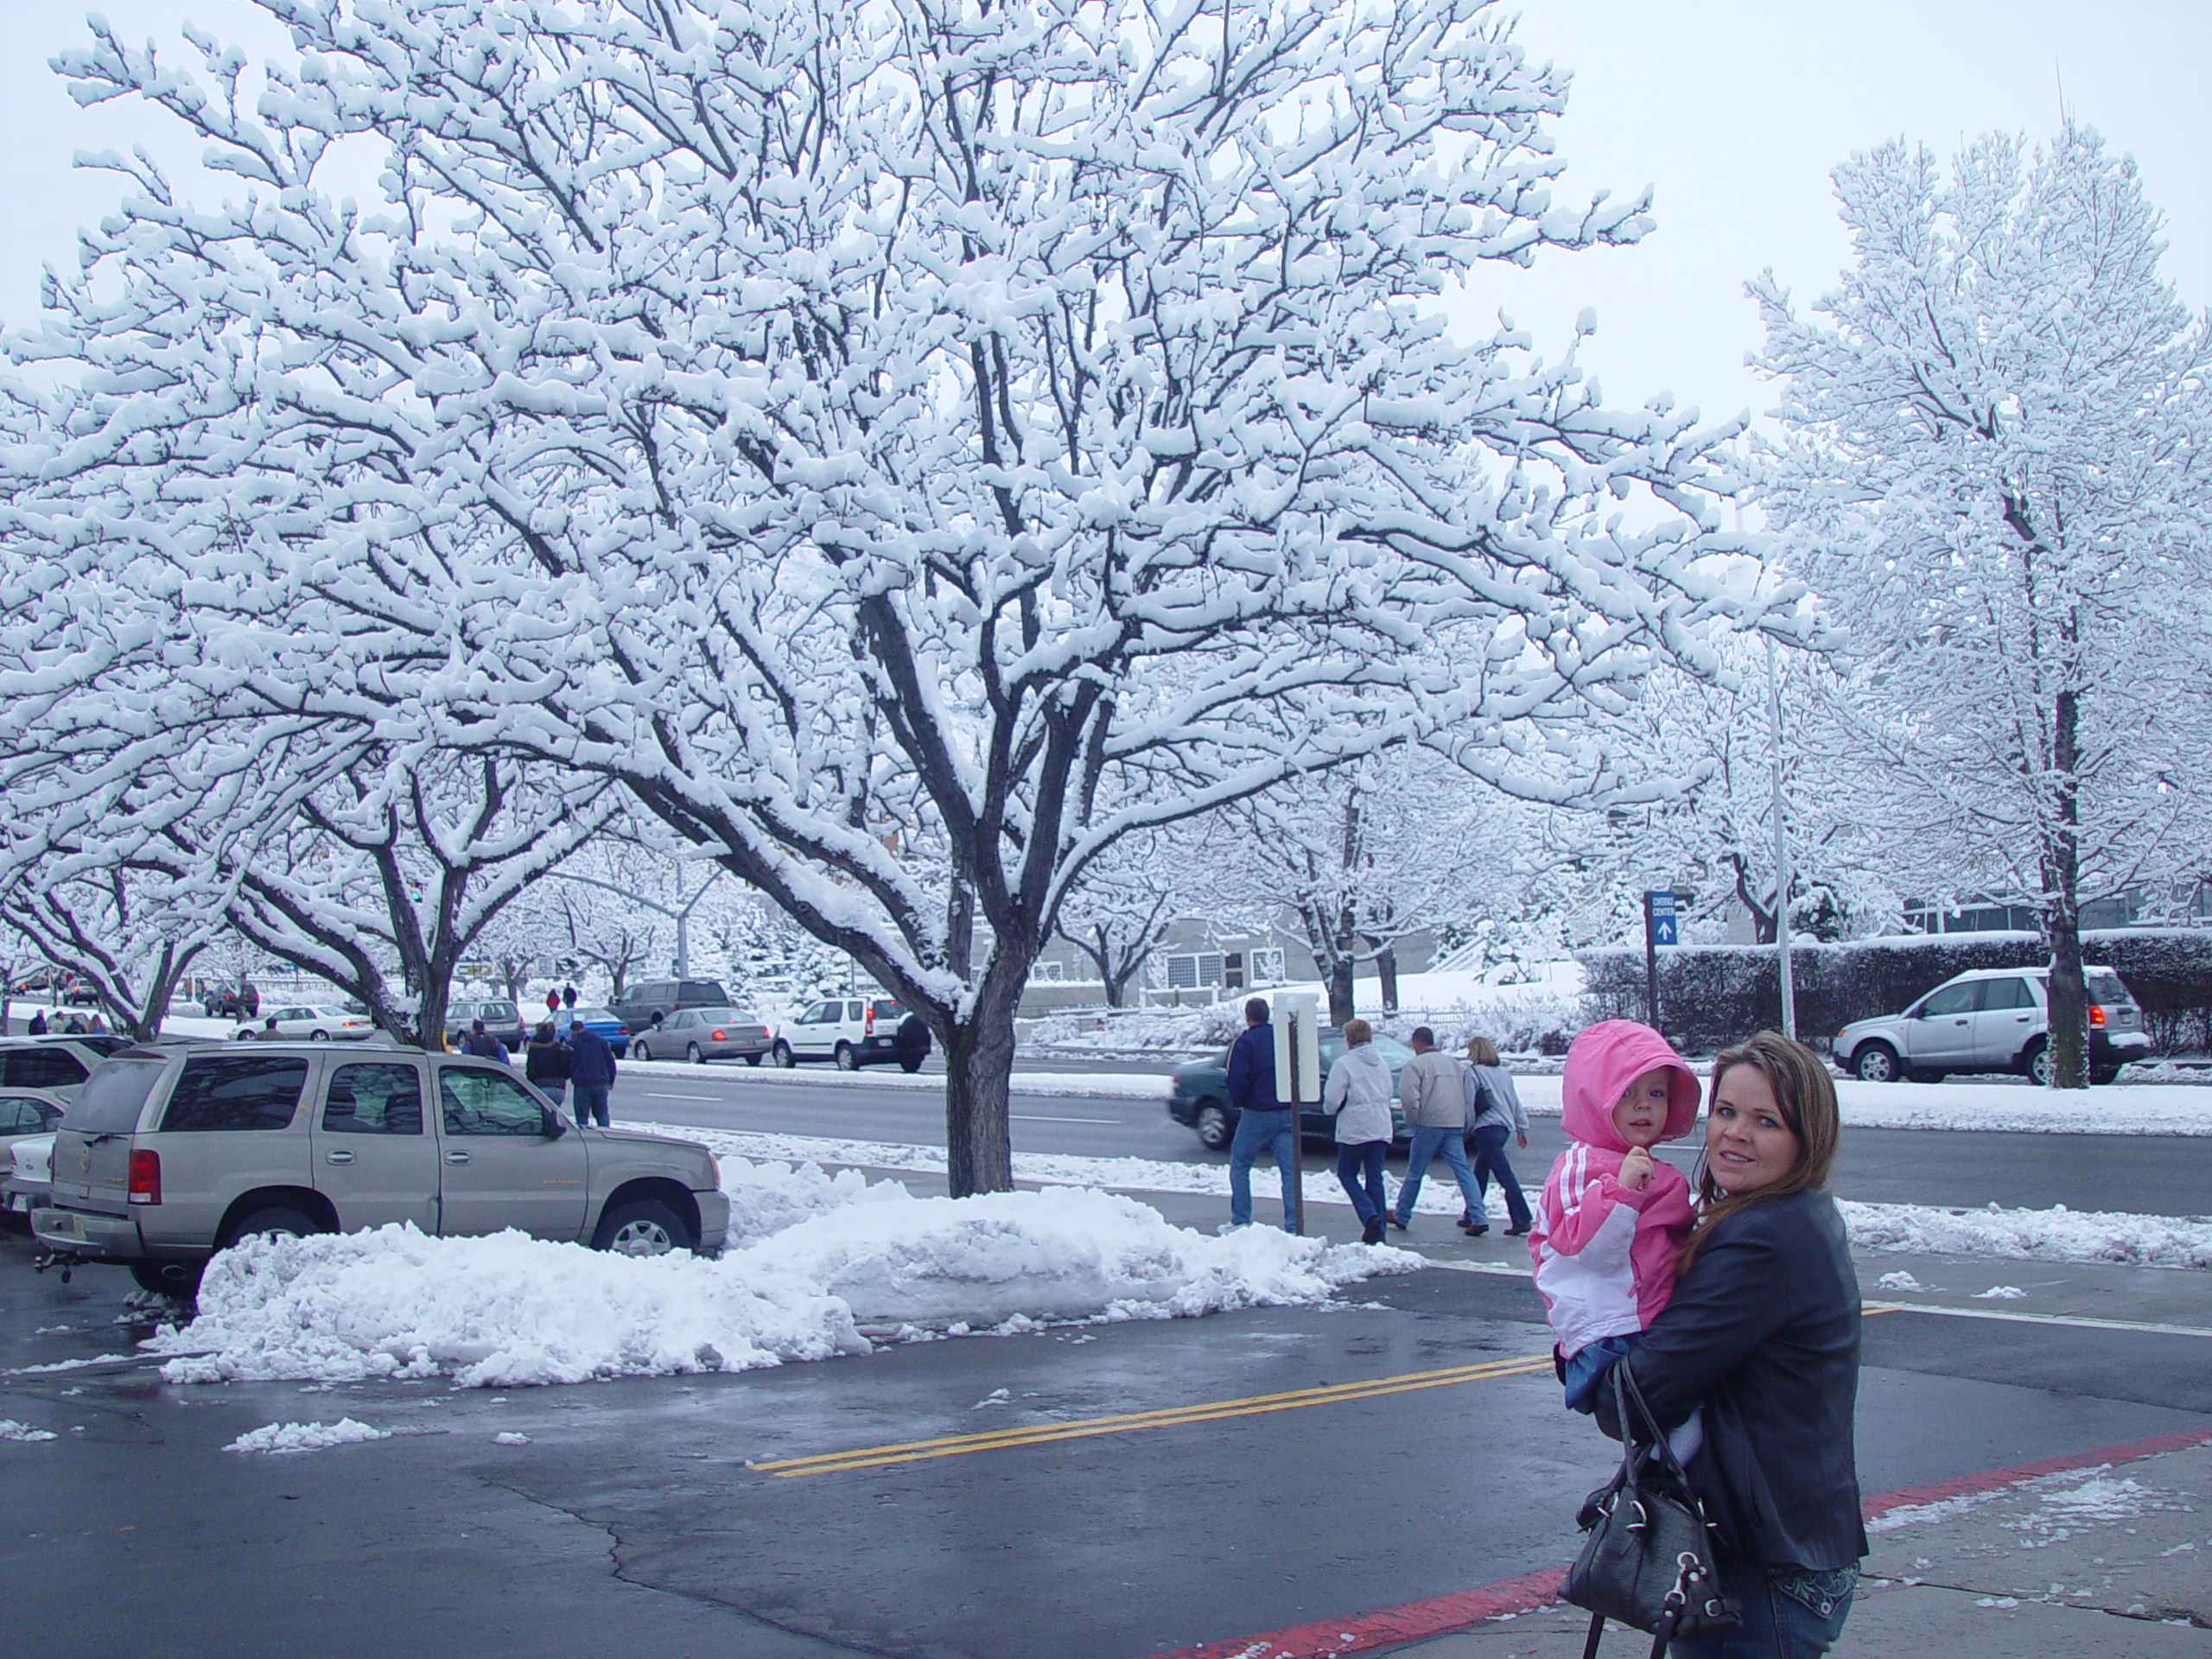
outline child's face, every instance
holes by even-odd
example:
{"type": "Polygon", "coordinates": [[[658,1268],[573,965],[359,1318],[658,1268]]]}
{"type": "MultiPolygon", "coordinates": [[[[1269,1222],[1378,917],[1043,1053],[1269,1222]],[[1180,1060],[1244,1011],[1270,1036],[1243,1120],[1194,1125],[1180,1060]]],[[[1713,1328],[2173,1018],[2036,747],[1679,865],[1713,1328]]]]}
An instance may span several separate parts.
{"type": "Polygon", "coordinates": [[[1669,1117],[1670,1085],[1668,1068],[1655,1068],[1637,1077],[1616,1104],[1611,1116],[1615,1129],[1625,1144],[1633,1147],[1649,1147],[1663,1139],[1669,1117]]]}

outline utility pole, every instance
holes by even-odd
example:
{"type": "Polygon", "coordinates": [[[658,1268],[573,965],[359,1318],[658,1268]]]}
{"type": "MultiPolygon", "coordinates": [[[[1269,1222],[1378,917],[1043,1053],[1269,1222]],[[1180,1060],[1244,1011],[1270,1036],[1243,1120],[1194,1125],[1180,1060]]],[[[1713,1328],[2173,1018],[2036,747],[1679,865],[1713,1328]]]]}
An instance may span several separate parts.
{"type": "Polygon", "coordinates": [[[1794,1039],[1797,1035],[1789,918],[1789,892],[1792,880],[1783,810],[1783,759],[1782,724],[1775,646],[1771,635],[1765,638],[1772,758],[1772,811],[1777,874],[1776,930],[1779,969],[1779,988],[1783,1034],[1794,1039]]]}

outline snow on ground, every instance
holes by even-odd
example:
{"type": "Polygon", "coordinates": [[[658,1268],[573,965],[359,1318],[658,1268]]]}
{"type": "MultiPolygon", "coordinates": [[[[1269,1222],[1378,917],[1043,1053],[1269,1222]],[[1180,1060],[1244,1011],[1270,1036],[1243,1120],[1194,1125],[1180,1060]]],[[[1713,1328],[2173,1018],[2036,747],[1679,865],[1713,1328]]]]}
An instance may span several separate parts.
{"type": "MultiPolygon", "coordinates": [[[[828,1066],[782,1068],[719,1064],[696,1065],[679,1061],[622,1061],[618,1063],[621,1076],[697,1080],[709,1074],[718,1081],[734,1080],[778,1084],[802,1084],[829,1087],[894,1088],[942,1093],[947,1083],[944,1074],[908,1074],[893,1069],[875,1067],[849,1073],[828,1066]]],[[[1166,1100],[1171,1081],[1165,1069],[1159,1074],[1014,1072],[1009,1082],[1012,1093],[1029,1095],[1166,1100]]]]}
{"type": "Polygon", "coordinates": [[[283,1422],[270,1424],[244,1433],[222,1449],[232,1452],[282,1455],[318,1451],[341,1445],[391,1439],[389,1431],[380,1430],[348,1417],[332,1423],[283,1422]]]}
{"type": "MultiPolygon", "coordinates": [[[[1839,1201],[1854,1249],[2075,1262],[2095,1262],[2212,1270],[2212,1220],[2070,1211],[2061,1205],[2050,1210],[1953,1210],[1901,1205],[1872,1205],[1839,1201]]],[[[2001,1286],[1984,1296],[2013,1288],[2001,1286]]]]}
{"type": "Polygon", "coordinates": [[[49,1441],[59,1438],[54,1432],[37,1428],[12,1419],[0,1419],[0,1441],[27,1442],[49,1441]]]}
{"type": "MultiPolygon", "coordinates": [[[[685,1255],[637,1259],[505,1233],[487,1238],[433,1239],[408,1226],[302,1239],[250,1240],[218,1257],[207,1271],[193,1323],[148,1339],[168,1382],[450,1376],[464,1387],[572,1382],[615,1376],[739,1370],[869,1351],[869,1332],[894,1337],[1032,1326],[1036,1321],[1185,1317],[1245,1306],[1319,1302],[1343,1284],[1421,1265],[1408,1252],[1327,1244],[1254,1227],[1222,1238],[1174,1227],[1135,1199],[1096,1191],[1001,1193],[955,1201],[867,1189],[855,1181],[811,1185],[801,1172],[787,1188],[838,1203],[711,1262],[685,1255]]],[[[739,1185],[780,1185],[741,1173],[739,1185]]]]}

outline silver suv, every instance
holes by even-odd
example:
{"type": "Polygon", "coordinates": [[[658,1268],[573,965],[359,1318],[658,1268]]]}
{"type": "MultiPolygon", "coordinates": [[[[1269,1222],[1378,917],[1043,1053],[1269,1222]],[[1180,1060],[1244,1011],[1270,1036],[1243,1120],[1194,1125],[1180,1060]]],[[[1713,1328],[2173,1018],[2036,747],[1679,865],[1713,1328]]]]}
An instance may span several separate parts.
{"type": "MultiPolygon", "coordinates": [[[[1835,1061],[1865,1081],[1936,1080],[1950,1071],[2019,1071],[2048,1085],[2048,968],[1971,970],[1960,974],[1928,993],[1900,1014],[1854,1022],[1837,1034],[1831,1047],[1835,1061]]],[[[2116,972],[2105,966],[2084,969],[2089,1001],[2090,1067],[2093,1081],[2108,1084],[2126,1063],[2148,1058],[2150,1040],[2137,1005],[2116,972]]]]}
{"type": "Polygon", "coordinates": [[[209,1256],[248,1234],[352,1231],[402,1221],[442,1236],[491,1234],[512,1227],[537,1237],[647,1255],[681,1248],[711,1253],[723,1244],[730,1213],[713,1155],[695,1142],[631,1131],[575,1128],[508,1068],[467,1057],[385,1050],[370,1058],[326,1043],[125,1048],[93,1072],[54,1134],[50,1201],[32,1213],[37,1240],[63,1262],[122,1262],[145,1288],[188,1293],[209,1256]]]}

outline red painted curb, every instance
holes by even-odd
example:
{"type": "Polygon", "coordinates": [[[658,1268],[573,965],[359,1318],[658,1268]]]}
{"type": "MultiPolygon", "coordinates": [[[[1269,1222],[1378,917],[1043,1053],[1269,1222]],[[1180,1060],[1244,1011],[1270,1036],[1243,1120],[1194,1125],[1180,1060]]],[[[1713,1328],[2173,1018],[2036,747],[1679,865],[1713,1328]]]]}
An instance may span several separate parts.
{"type": "MultiPolygon", "coordinates": [[[[1331,1621],[1323,1621],[1252,1637],[1217,1642],[1153,1656],[1149,1659],[1327,1659],[1451,1633],[1501,1616],[1530,1611],[1553,1604],[1566,1571],[1564,1564],[1472,1590],[1447,1594],[1331,1621]]],[[[1862,1510],[1867,1521],[1898,1509],[1996,1490],[2041,1476],[2106,1465],[2117,1465],[2212,1442],[2212,1427],[2178,1431],[2079,1452],[2042,1459],[1888,1492],[1866,1501],[1862,1510]]]]}

